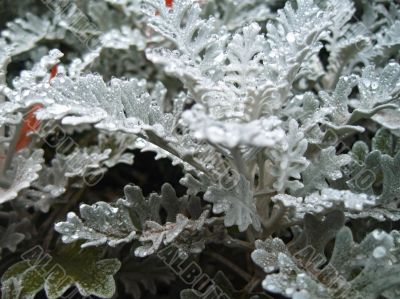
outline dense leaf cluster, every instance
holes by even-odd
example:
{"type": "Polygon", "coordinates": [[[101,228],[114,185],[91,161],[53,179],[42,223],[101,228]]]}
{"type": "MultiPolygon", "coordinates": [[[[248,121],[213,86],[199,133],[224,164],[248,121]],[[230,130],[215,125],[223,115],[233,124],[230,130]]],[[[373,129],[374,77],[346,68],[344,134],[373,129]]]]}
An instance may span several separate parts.
{"type": "Polygon", "coordinates": [[[400,292],[400,63],[400,3],[387,0],[207,0],[73,0],[61,1],[0,1],[0,255],[1,297],[11,299],[97,296],[101,298],[281,298],[310,299],[360,298],[400,298],[400,292]]]}

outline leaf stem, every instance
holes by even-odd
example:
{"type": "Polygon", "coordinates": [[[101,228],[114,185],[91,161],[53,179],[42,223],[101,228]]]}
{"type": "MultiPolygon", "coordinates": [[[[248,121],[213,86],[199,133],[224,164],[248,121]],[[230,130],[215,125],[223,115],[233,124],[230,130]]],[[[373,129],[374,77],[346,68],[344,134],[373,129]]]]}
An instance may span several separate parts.
{"type": "Polygon", "coordinates": [[[286,210],[282,203],[281,202],[277,202],[277,203],[274,207],[271,217],[265,224],[263,223],[264,228],[263,239],[264,239],[271,235],[276,229],[277,223],[278,225],[281,219],[284,215],[286,210]]]}
{"type": "Polygon", "coordinates": [[[242,174],[251,182],[246,165],[243,158],[239,147],[236,147],[231,150],[232,155],[234,159],[235,165],[238,171],[242,174]]]}
{"type": "Polygon", "coordinates": [[[72,198],[64,207],[64,208],[55,213],[42,225],[44,233],[45,232],[49,231],[48,232],[43,242],[43,248],[44,248],[46,252],[48,249],[54,234],[54,228],[50,228],[51,225],[56,221],[58,216],[61,215],[65,215],[79,200],[84,193],[86,189],[85,187],[82,187],[72,198]]]}

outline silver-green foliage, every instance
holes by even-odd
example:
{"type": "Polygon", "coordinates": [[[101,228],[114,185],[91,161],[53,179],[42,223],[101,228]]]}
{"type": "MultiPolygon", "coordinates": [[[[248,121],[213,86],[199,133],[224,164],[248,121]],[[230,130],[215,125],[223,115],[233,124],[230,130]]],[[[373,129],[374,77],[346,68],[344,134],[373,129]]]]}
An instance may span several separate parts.
{"type": "MultiPolygon", "coordinates": [[[[153,260],[161,249],[170,245],[177,247],[180,255],[195,258],[204,251],[206,256],[216,256],[214,248],[232,247],[232,256],[218,258],[237,271],[226,277],[216,269],[216,280],[231,297],[260,298],[275,294],[293,298],[340,298],[338,293],[365,298],[397,298],[399,287],[399,232],[377,231],[378,226],[399,225],[400,164],[400,5],[394,1],[312,0],[175,1],[153,0],[97,0],[45,1],[39,6],[27,0],[14,4],[9,11],[10,22],[0,21],[0,129],[0,254],[21,252],[36,241],[54,254],[70,276],[59,288],[54,283],[55,271],[36,278],[34,272],[48,270],[53,264],[31,264],[26,260],[12,265],[2,276],[2,294],[6,298],[33,298],[42,288],[50,299],[60,296],[70,287],[75,286],[81,294],[111,298],[116,290],[113,278],[121,264],[115,259],[103,259],[113,255],[127,263],[116,276],[130,295],[139,298],[143,287],[155,294],[157,282],[171,282],[173,275],[160,275],[166,268],[153,260]],[[166,158],[182,170],[181,184],[187,188],[180,197],[170,183],[163,184],[161,190],[145,196],[138,185],[125,185],[123,198],[109,198],[91,185],[87,178],[99,177],[101,187],[109,181],[100,178],[119,163],[133,165],[137,151],[155,153],[154,160],[166,158]],[[252,259],[267,275],[256,291],[259,274],[250,267],[238,271],[228,260],[248,255],[253,248],[252,259]],[[74,139],[73,148],[62,151],[47,138],[59,135],[74,139]],[[41,125],[27,134],[23,150],[19,147],[20,135],[33,115],[41,125]],[[249,282],[242,290],[236,290],[228,280],[237,274],[249,282]],[[78,272],[81,263],[88,268],[86,273],[78,272]],[[24,13],[24,6],[34,6],[31,13],[24,13]],[[80,16],[80,22],[70,22],[74,16],[80,16]],[[59,73],[53,78],[55,65],[59,73]]],[[[199,290],[174,291],[183,298],[201,298],[199,290]]]]}

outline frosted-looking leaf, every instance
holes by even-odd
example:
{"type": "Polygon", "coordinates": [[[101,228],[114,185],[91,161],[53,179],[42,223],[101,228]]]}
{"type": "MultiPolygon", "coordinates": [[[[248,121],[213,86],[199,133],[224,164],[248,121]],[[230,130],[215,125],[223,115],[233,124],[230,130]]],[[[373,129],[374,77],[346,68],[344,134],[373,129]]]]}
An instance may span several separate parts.
{"type": "Polygon", "coordinates": [[[232,41],[227,45],[226,56],[226,66],[224,67],[225,85],[220,84],[208,87],[209,91],[201,99],[210,110],[211,114],[218,119],[227,118],[237,118],[247,121],[266,115],[280,115],[281,109],[288,100],[291,94],[292,85],[300,71],[303,63],[319,51],[320,47],[318,41],[329,24],[329,14],[321,10],[309,0],[297,1],[297,6],[288,2],[283,9],[278,11],[277,19],[267,24],[267,38],[259,33],[260,28],[257,24],[253,23],[243,28],[243,33],[232,35],[232,41]]]}
{"type": "Polygon", "coordinates": [[[398,252],[398,241],[393,238],[398,235],[398,231],[392,231],[390,234],[382,231],[376,230],[368,234],[360,244],[354,243],[350,228],[344,227],[338,234],[336,240],[330,263],[334,269],[341,273],[346,279],[350,281],[351,289],[355,290],[357,294],[363,298],[376,298],[386,290],[400,283],[399,276],[400,270],[400,266],[397,259],[393,264],[394,253],[398,252]],[[356,269],[362,271],[354,278],[349,275],[356,269]],[[362,262],[357,264],[357,260],[362,262]]]}
{"type": "Polygon", "coordinates": [[[162,244],[166,245],[174,241],[185,228],[189,221],[190,220],[183,215],[177,215],[176,222],[167,222],[164,226],[152,221],[147,221],[145,224],[144,231],[138,240],[146,244],[135,249],[135,255],[139,257],[144,257],[152,254],[156,252],[162,244]]]}
{"type": "MultiPolygon", "coordinates": [[[[329,242],[334,239],[337,233],[343,226],[345,222],[345,218],[343,212],[339,210],[334,210],[323,216],[318,215],[306,214],[304,216],[303,225],[303,229],[288,245],[289,250],[292,252],[303,252],[312,249],[317,254],[319,254],[321,259],[326,260],[324,249],[329,242]]],[[[314,261],[318,263],[322,261],[314,261]]]]}
{"type": "MultiPolygon", "coordinates": [[[[131,47],[136,46],[137,51],[142,51],[145,49],[147,41],[138,29],[132,29],[127,26],[123,26],[117,29],[112,29],[99,36],[98,41],[95,48],[82,55],[82,58],[75,58],[68,67],[68,74],[73,78],[77,78],[85,73],[89,71],[93,72],[97,63],[100,63],[101,59],[108,59],[107,55],[116,55],[116,53],[120,53],[124,56],[132,56],[131,47]]],[[[122,67],[127,68],[126,59],[123,59],[122,67]]],[[[115,66],[116,62],[114,61],[109,61],[108,64],[115,66]]],[[[135,62],[140,63],[136,58],[135,62]]],[[[143,58],[140,55],[139,58],[143,58]]],[[[144,66],[143,62],[141,62],[144,66]]]]}
{"type": "Polygon", "coordinates": [[[350,101],[352,106],[356,109],[353,113],[353,119],[357,118],[357,114],[371,116],[381,110],[386,108],[391,109],[398,109],[398,105],[394,105],[393,101],[400,92],[400,64],[391,61],[383,70],[376,69],[372,64],[368,66],[363,70],[362,77],[358,79],[358,86],[360,93],[359,99],[350,101]]]}
{"type": "Polygon", "coordinates": [[[324,108],[330,109],[330,112],[327,116],[327,120],[323,122],[326,125],[333,131],[338,133],[350,131],[355,131],[362,132],[365,130],[363,127],[359,126],[350,125],[352,115],[349,111],[349,96],[357,83],[358,77],[354,75],[340,77],[333,92],[320,91],[319,95],[324,103],[324,108]]]}
{"type": "Polygon", "coordinates": [[[12,55],[16,55],[31,49],[41,40],[47,36],[50,32],[54,32],[54,28],[48,18],[44,17],[39,17],[34,15],[28,12],[24,18],[19,18],[7,24],[7,28],[1,32],[0,44],[5,41],[12,50],[11,51],[12,55]]]}
{"type": "MultiPolygon", "coordinates": [[[[13,80],[13,87],[18,91],[22,92],[22,96],[29,95],[29,91],[27,94],[26,90],[32,88],[38,84],[38,82],[43,82],[47,83],[52,75],[51,72],[52,67],[58,64],[60,60],[64,55],[62,52],[57,49],[51,49],[48,54],[44,56],[33,66],[31,70],[25,70],[21,72],[19,77],[18,77],[13,80]]],[[[16,99],[19,99],[17,94],[16,99]]]]}
{"type": "Polygon", "coordinates": [[[256,230],[260,230],[261,225],[252,192],[250,188],[250,184],[244,176],[241,176],[239,181],[232,189],[226,189],[221,186],[210,186],[204,195],[204,199],[209,202],[213,203],[213,212],[217,214],[224,213],[224,222],[227,227],[237,225],[240,231],[245,231],[251,224],[256,230]]]}
{"type": "Polygon", "coordinates": [[[370,233],[358,244],[353,241],[352,233],[349,228],[343,227],[345,219],[341,212],[336,211],[329,214],[322,220],[307,214],[304,220],[304,228],[300,235],[286,247],[282,240],[276,239],[256,242],[256,249],[252,254],[253,261],[268,274],[262,284],[263,288],[271,292],[294,298],[308,298],[313,299],[322,298],[331,299],[338,298],[339,294],[345,298],[349,298],[358,295],[362,298],[375,299],[385,291],[400,283],[399,277],[400,265],[397,257],[399,250],[398,232],[393,230],[390,234],[382,231],[376,230],[370,233]],[[328,262],[325,254],[327,245],[336,237],[333,252],[328,262]]]}
{"type": "Polygon", "coordinates": [[[140,246],[135,249],[135,255],[139,257],[144,257],[150,255],[154,253],[159,249],[162,244],[167,245],[173,242],[181,234],[186,230],[193,231],[193,232],[200,231],[206,222],[206,219],[208,215],[208,211],[204,211],[200,217],[196,220],[190,220],[185,216],[181,214],[177,214],[175,222],[167,222],[163,225],[158,224],[157,222],[151,221],[147,221],[140,237],[139,238],[140,243],[141,241],[145,245],[140,246]]]}
{"type": "Polygon", "coordinates": [[[149,196],[149,200],[145,200],[139,187],[127,185],[124,190],[126,199],[120,198],[114,203],[98,202],[90,206],[85,204],[80,205],[80,212],[82,220],[73,212],[68,213],[67,217],[67,221],[57,223],[54,229],[62,235],[62,240],[66,243],[70,243],[79,240],[85,240],[81,247],[96,246],[104,244],[115,247],[119,244],[131,242],[137,237],[137,232],[146,221],[152,219],[159,221],[160,198],[153,194],[149,196]]]}
{"type": "Polygon", "coordinates": [[[213,13],[219,23],[221,23],[220,26],[225,26],[231,31],[235,31],[238,29],[243,27],[252,22],[261,22],[274,17],[273,13],[271,12],[272,2],[274,1],[254,0],[243,0],[239,2],[232,0],[214,0],[210,1],[207,1],[205,11],[208,12],[213,13]],[[223,13],[222,17],[219,15],[221,10],[223,13]]]}
{"type": "MultiPolygon", "coordinates": [[[[349,174],[347,184],[352,191],[357,192],[363,192],[375,197],[376,204],[369,207],[365,207],[362,211],[352,211],[347,213],[348,217],[356,219],[370,217],[382,221],[388,220],[396,221],[400,219],[400,215],[398,207],[398,192],[396,191],[399,187],[398,172],[398,166],[399,154],[397,150],[392,154],[396,153],[394,157],[384,154],[377,150],[370,152],[367,145],[359,142],[353,148],[353,155],[357,160],[353,164],[349,174]]],[[[390,143],[390,138],[386,137],[386,142],[390,143]]],[[[373,145],[375,147],[377,146],[375,138],[373,145]]],[[[379,137],[378,132],[376,136],[379,137]]],[[[379,146],[383,149],[382,145],[379,146]]]]}
{"type": "Polygon", "coordinates": [[[398,55],[400,48],[400,20],[397,20],[388,27],[383,27],[377,35],[377,43],[374,47],[371,54],[373,62],[384,63],[388,57],[392,57],[398,55]]]}
{"type": "Polygon", "coordinates": [[[59,62],[59,60],[63,55],[59,50],[55,49],[49,51],[48,55],[43,56],[32,68],[31,70],[26,70],[22,71],[19,77],[14,78],[13,83],[13,89],[9,88],[6,84],[5,80],[1,80],[1,72],[0,75],[0,94],[6,95],[7,101],[0,101],[0,126],[7,124],[14,124],[21,121],[21,116],[15,112],[25,109],[28,109],[31,105],[39,103],[43,100],[39,98],[30,98],[31,93],[31,89],[36,88],[39,82],[48,82],[51,76],[50,69],[59,62]]]}
{"type": "Polygon", "coordinates": [[[333,10],[332,19],[332,24],[330,27],[330,34],[325,37],[328,45],[325,46],[329,53],[327,72],[324,76],[323,81],[326,88],[330,89],[336,85],[340,75],[345,74],[350,61],[364,50],[371,46],[370,40],[366,35],[370,32],[362,25],[358,23],[352,24],[350,22],[355,12],[355,7],[353,1],[347,0],[343,0],[341,1],[333,1],[330,5],[329,9],[333,10]]]}
{"type": "Polygon", "coordinates": [[[120,131],[139,134],[146,138],[145,145],[140,148],[144,150],[151,150],[160,153],[164,156],[172,159],[174,163],[181,164],[190,169],[190,165],[182,160],[184,150],[173,133],[174,127],[177,121],[171,113],[165,113],[159,98],[154,98],[156,94],[150,95],[146,88],[146,81],[133,79],[129,80],[112,79],[109,85],[105,83],[101,76],[89,74],[73,80],[64,75],[60,75],[53,79],[50,85],[46,83],[39,83],[21,98],[16,95],[10,95],[11,103],[40,103],[44,106],[35,113],[39,120],[60,120],[64,125],[94,124],[97,128],[111,132],[120,131]]]}
{"type": "Polygon", "coordinates": [[[57,159],[64,165],[65,169],[65,177],[72,177],[79,176],[84,177],[87,175],[100,173],[104,171],[101,167],[109,157],[112,151],[111,149],[106,149],[102,152],[97,146],[86,148],[77,148],[71,153],[67,155],[58,154],[57,159]]]}
{"type": "Polygon", "coordinates": [[[302,174],[304,189],[299,190],[299,194],[306,194],[311,191],[318,190],[328,187],[327,179],[334,181],[343,177],[341,168],[351,162],[350,156],[346,154],[338,155],[337,157],[335,148],[333,146],[321,150],[319,158],[312,161],[306,170],[302,174]]]}
{"type": "Polygon", "coordinates": [[[372,118],[374,121],[386,128],[391,130],[397,134],[398,135],[399,135],[400,125],[400,108],[395,108],[393,109],[388,109],[382,110],[378,112],[372,118]]]}
{"type": "Polygon", "coordinates": [[[128,50],[130,46],[135,45],[139,50],[143,51],[146,46],[146,39],[141,35],[140,31],[136,29],[132,30],[129,26],[123,26],[119,29],[114,29],[101,36],[100,39],[104,47],[116,49],[123,49],[128,50]]]}
{"type": "Polygon", "coordinates": [[[147,57],[154,62],[166,65],[166,72],[181,79],[194,97],[196,102],[204,104],[210,110],[210,114],[216,119],[237,118],[248,121],[266,114],[270,115],[284,105],[290,94],[290,90],[303,61],[312,54],[317,53],[320,48],[317,43],[329,23],[329,14],[322,11],[309,0],[298,1],[296,11],[289,3],[278,13],[277,24],[268,24],[268,44],[265,43],[265,37],[259,33],[259,26],[254,23],[243,28],[243,33],[232,35],[232,41],[226,46],[225,42],[227,35],[225,31],[216,33],[214,27],[212,18],[208,22],[199,19],[200,9],[197,3],[191,0],[177,1],[172,9],[165,7],[163,1],[152,0],[144,2],[153,9],[147,9],[151,24],[155,29],[175,43],[177,50],[173,51],[164,48],[147,51],[147,57]],[[159,16],[153,16],[156,8],[159,12],[159,16]],[[206,53],[202,56],[198,57],[202,51],[206,53]]]}
{"type": "Polygon", "coordinates": [[[16,251],[18,245],[24,240],[26,236],[22,233],[24,228],[26,228],[27,225],[31,225],[30,221],[26,218],[25,217],[22,221],[9,223],[6,227],[0,226],[0,256],[1,258],[2,249],[7,248],[9,251],[14,252],[16,251]]]}
{"type": "Polygon", "coordinates": [[[216,120],[206,114],[203,106],[195,105],[192,109],[184,112],[182,116],[183,123],[188,125],[193,134],[194,138],[201,140],[205,140],[213,144],[221,145],[223,147],[230,149],[243,145],[255,147],[272,147],[279,143],[284,137],[284,130],[280,127],[281,121],[275,117],[263,118],[246,123],[239,123],[227,121],[222,121],[216,120]]]}
{"type": "Polygon", "coordinates": [[[358,194],[347,190],[337,190],[329,188],[325,188],[318,192],[311,193],[304,198],[291,196],[286,194],[280,194],[276,195],[271,199],[275,202],[281,202],[286,207],[290,209],[289,216],[290,220],[297,219],[301,220],[306,213],[323,215],[334,210],[344,210],[347,214],[360,213],[370,207],[374,206],[377,202],[377,197],[372,195],[363,194],[363,193],[358,194]]]}
{"type": "Polygon", "coordinates": [[[29,187],[38,177],[38,172],[42,169],[42,165],[44,161],[43,156],[43,151],[39,149],[30,154],[26,151],[14,156],[12,170],[8,173],[6,177],[10,184],[9,188],[0,188],[0,204],[4,203],[13,199],[17,197],[19,192],[29,187]]]}
{"type": "Polygon", "coordinates": [[[286,189],[295,190],[303,187],[303,184],[298,180],[301,178],[301,174],[307,167],[309,163],[304,156],[308,144],[303,132],[299,130],[297,122],[292,119],[289,123],[289,129],[281,145],[273,147],[269,152],[269,155],[273,165],[272,166],[271,173],[276,179],[273,186],[278,193],[284,192],[286,189]]]}
{"type": "Polygon", "coordinates": [[[58,152],[51,162],[51,166],[45,165],[39,173],[39,178],[32,184],[32,188],[26,190],[18,197],[17,202],[27,207],[32,206],[43,212],[48,212],[51,206],[58,202],[63,201],[60,197],[66,190],[67,185],[70,178],[79,176],[83,178],[84,182],[89,185],[97,184],[106,170],[120,163],[133,164],[133,154],[124,152],[134,147],[134,137],[117,132],[111,135],[113,136],[102,133],[97,137],[99,145],[82,148],[76,148],[70,153],[66,155],[60,153],[65,149],[69,150],[70,143],[57,147],[58,152]]]}
{"type": "MultiPolygon", "coordinates": [[[[5,87],[6,89],[6,82],[7,68],[9,63],[11,62],[11,58],[10,49],[8,49],[5,42],[1,40],[0,41],[0,102],[4,102],[4,97],[2,94],[5,87]]],[[[4,123],[4,120],[2,120],[3,117],[7,117],[7,115],[5,116],[1,114],[0,115],[0,124],[4,123]]]]}
{"type": "Polygon", "coordinates": [[[370,206],[375,204],[376,200],[376,196],[369,196],[366,194],[359,194],[346,190],[337,190],[329,188],[323,190],[322,188],[320,196],[318,193],[314,193],[308,196],[308,198],[315,196],[320,199],[315,199],[315,201],[327,201],[325,200],[331,201],[334,205],[338,205],[342,203],[345,209],[350,210],[354,210],[359,211],[363,210],[366,206],[370,206]]]}
{"type": "Polygon", "coordinates": [[[37,112],[37,118],[41,120],[48,119],[61,119],[63,124],[72,125],[95,123],[97,128],[113,131],[121,130],[130,133],[137,133],[146,130],[162,136],[169,134],[173,124],[171,115],[164,113],[156,101],[151,97],[146,88],[146,82],[134,79],[128,80],[112,79],[109,85],[104,82],[101,76],[89,74],[73,80],[63,75],[58,76],[52,80],[50,85],[46,83],[36,85],[32,90],[21,99],[11,99],[18,102],[29,102],[33,101],[41,103],[44,107],[37,112]]]}
{"type": "Polygon", "coordinates": [[[254,263],[261,267],[266,273],[270,273],[278,270],[277,265],[279,252],[280,253],[290,254],[285,244],[282,240],[278,238],[273,239],[266,239],[265,241],[257,240],[255,242],[255,250],[251,253],[251,257],[254,263]]]}
{"type": "Polygon", "coordinates": [[[194,233],[201,230],[205,223],[209,223],[208,210],[197,209],[197,220],[189,219],[181,213],[194,212],[189,206],[190,202],[187,196],[179,198],[170,184],[163,184],[161,194],[151,193],[146,200],[138,186],[126,186],[124,190],[126,199],[118,199],[115,203],[98,202],[90,206],[85,204],[80,205],[81,220],[75,213],[71,212],[67,215],[67,221],[56,223],[55,230],[62,234],[62,242],[69,243],[79,240],[84,240],[81,247],[98,246],[104,244],[114,247],[122,243],[128,243],[137,238],[145,244],[137,250],[143,256],[151,255],[163,244],[169,243],[176,239],[184,230],[194,233]],[[167,213],[166,223],[162,225],[161,216],[161,209],[167,213]],[[172,222],[177,219],[178,223],[172,222]]]}
{"type": "Polygon", "coordinates": [[[324,123],[328,120],[328,116],[333,112],[334,108],[330,107],[323,106],[320,102],[318,98],[314,93],[310,92],[306,92],[306,93],[298,95],[292,98],[283,111],[284,115],[290,118],[296,120],[300,124],[301,124],[300,128],[302,133],[307,141],[312,144],[320,144],[325,136],[325,133],[320,125],[324,123]]]}
{"type": "Polygon", "coordinates": [[[262,283],[263,288],[271,292],[280,294],[294,298],[303,298],[301,296],[307,295],[305,298],[330,298],[327,287],[318,281],[312,273],[313,267],[317,267],[325,257],[320,255],[329,240],[335,237],[336,233],[343,225],[344,220],[340,213],[331,213],[322,221],[309,215],[305,219],[305,226],[303,234],[298,238],[301,243],[300,251],[296,251],[297,247],[293,247],[287,248],[280,239],[273,239],[272,242],[267,240],[263,243],[259,240],[257,248],[252,254],[253,261],[259,266],[263,268],[269,274],[262,283]],[[272,247],[265,247],[271,243],[272,247]],[[324,231],[324,234],[320,234],[319,231],[324,231]],[[313,247],[316,245],[320,247],[313,247]]]}
{"type": "Polygon", "coordinates": [[[172,8],[167,7],[164,0],[145,0],[144,11],[149,17],[150,26],[160,33],[176,45],[177,50],[173,51],[164,48],[148,49],[146,52],[147,57],[155,63],[166,65],[166,72],[179,78],[187,85],[188,89],[201,97],[202,89],[208,89],[215,84],[211,79],[215,78],[221,73],[217,67],[222,65],[223,53],[221,46],[224,42],[224,32],[220,38],[216,33],[215,22],[213,18],[206,21],[200,18],[201,10],[197,1],[189,0],[185,0],[175,1],[172,8]]]}
{"type": "Polygon", "coordinates": [[[190,174],[185,174],[185,175],[179,182],[188,189],[188,194],[192,195],[196,195],[200,192],[206,192],[209,185],[211,185],[211,181],[209,177],[206,175],[202,173],[200,173],[199,178],[196,178],[190,174]]]}
{"type": "MultiPolygon", "coordinates": [[[[300,265],[296,265],[295,259],[291,259],[290,255],[276,251],[276,262],[271,267],[279,269],[279,274],[268,274],[262,283],[262,287],[269,292],[276,293],[294,298],[321,299],[334,299],[328,295],[328,291],[324,286],[319,284],[319,282],[312,279],[313,276],[307,274],[301,270],[300,265]]],[[[261,267],[264,267],[263,259],[252,259],[261,267]]],[[[268,253],[263,254],[268,256],[268,253]]]]}
{"type": "Polygon", "coordinates": [[[400,219],[400,212],[398,208],[394,208],[389,206],[383,206],[375,205],[377,206],[367,207],[361,211],[355,211],[345,212],[346,217],[348,217],[351,219],[359,219],[372,218],[379,221],[399,221],[400,219]]]}
{"type": "Polygon", "coordinates": [[[303,62],[313,55],[319,52],[321,45],[318,41],[322,39],[324,33],[329,28],[331,16],[328,12],[322,10],[310,0],[297,0],[296,10],[291,2],[287,2],[284,9],[278,11],[276,22],[269,22],[267,25],[267,39],[268,47],[266,51],[267,57],[265,64],[268,79],[261,88],[263,97],[262,110],[265,113],[279,113],[280,110],[288,100],[291,92],[292,84],[301,68],[303,62]]]}
{"type": "Polygon", "coordinates": [[[226,65],[224,68],[224,76],[223,81],[226,85],[220,93],[229,93],[229,99],[222,97],[225,101],[221,101],[221,96],[213,97],[213,94],[204,98],[208,100],[206,105],[213,116],[219,119],[229,118],[249,121],[257,117],[259,112],[256,99],[251,96],[255,91],[260,83],[262,77],[260,76],[263,72],[263,59],[265,59],[264,49],[266,45],[264,35],[259,34],[261,29],[256,22],[242,28],[243,34],[234,34],[231,41],[227,44],[226,55],[226,65]]]}
{"type": "Polygon", "coordinates": [[[134,154],[127,151],[135,149],[135,143],[137,138],[134,136],[117,132],[114,133],[110,134],[99,133],[98,139],[99,147],[104,153],[106,149],[111,149],[111,152],[108,158],[102,164],[108,168],[111,168],[120,163],[131,165],[133,164],[134,154]]]}
{"type": "Polygon", "coordinates": [[[80,212],[82,220],[73,212],[68,213],[66,222],[60,222],[55,225],[55,230],[62,234],[62,238],[63,242],[68,243],[74,242],[77,240],[85,240],[81,247],[96,246],[107,244],[114,247],[119,244],[131,242],[135,237],[142,221],[144,223],[145,219],[153,219],[152,214],[159,218],[158,212],[161,204],[156,205],[151,196],[149,202],[154,210],[150,211],[150,206],[142,206],[146,203],[139,187],[135,186],[126,186],[124,190],[126,199],[119,199],[114,203],[98,202],[91,206],[84,204],[80,205],[80,212]]]}
{"type": "Polygon", "coordinates": [[[84,204],[80,205],[80,214],[83,221],[73,212],[68,213],[66,222],[60,222],[55,225],[55,230],[61,234],[64,243],[69,243],[74,242],[79,239],[85,241],[81,247],[98,246],[106,243],[110,246],[114,247],[122,243],[127,243],[131,241],[135,238],[137,229],[132,222],[129,211],[130,205],[126,200],[120,199],[113,205],[103,202],[98,202],[91,206],[84,204]]]}

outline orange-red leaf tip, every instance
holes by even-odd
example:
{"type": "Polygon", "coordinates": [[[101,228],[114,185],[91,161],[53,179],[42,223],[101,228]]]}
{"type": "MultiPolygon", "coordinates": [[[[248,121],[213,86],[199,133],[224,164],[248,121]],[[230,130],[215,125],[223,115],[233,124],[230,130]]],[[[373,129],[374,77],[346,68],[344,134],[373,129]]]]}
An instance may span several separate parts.
{"type": "Polygon", "coordinates": [[[58,69],[57,65],[55,65],[51,68],[50,72],[50,76],[49,80],[53,79],[57,74],[58,69]]]}
{"type": "Polygon", "coordinates": [[[167,7],[172,8],[173,4],[173,0],[165,0],[165,4],[167,7]]]}
{"type": "Polygon", "coordinates": [[[31,140],[30,135],[29,137],[30,132],[36,132],[39,127],[40,123],[37,119],[35,115],[35,113],[38,109],[42,108],[42,104],[34,104],[25,116],[23,120],[23,121],[19,138],[16,145],[15,150],[17,152],[26,147],[27,147],[31,140]]]}

